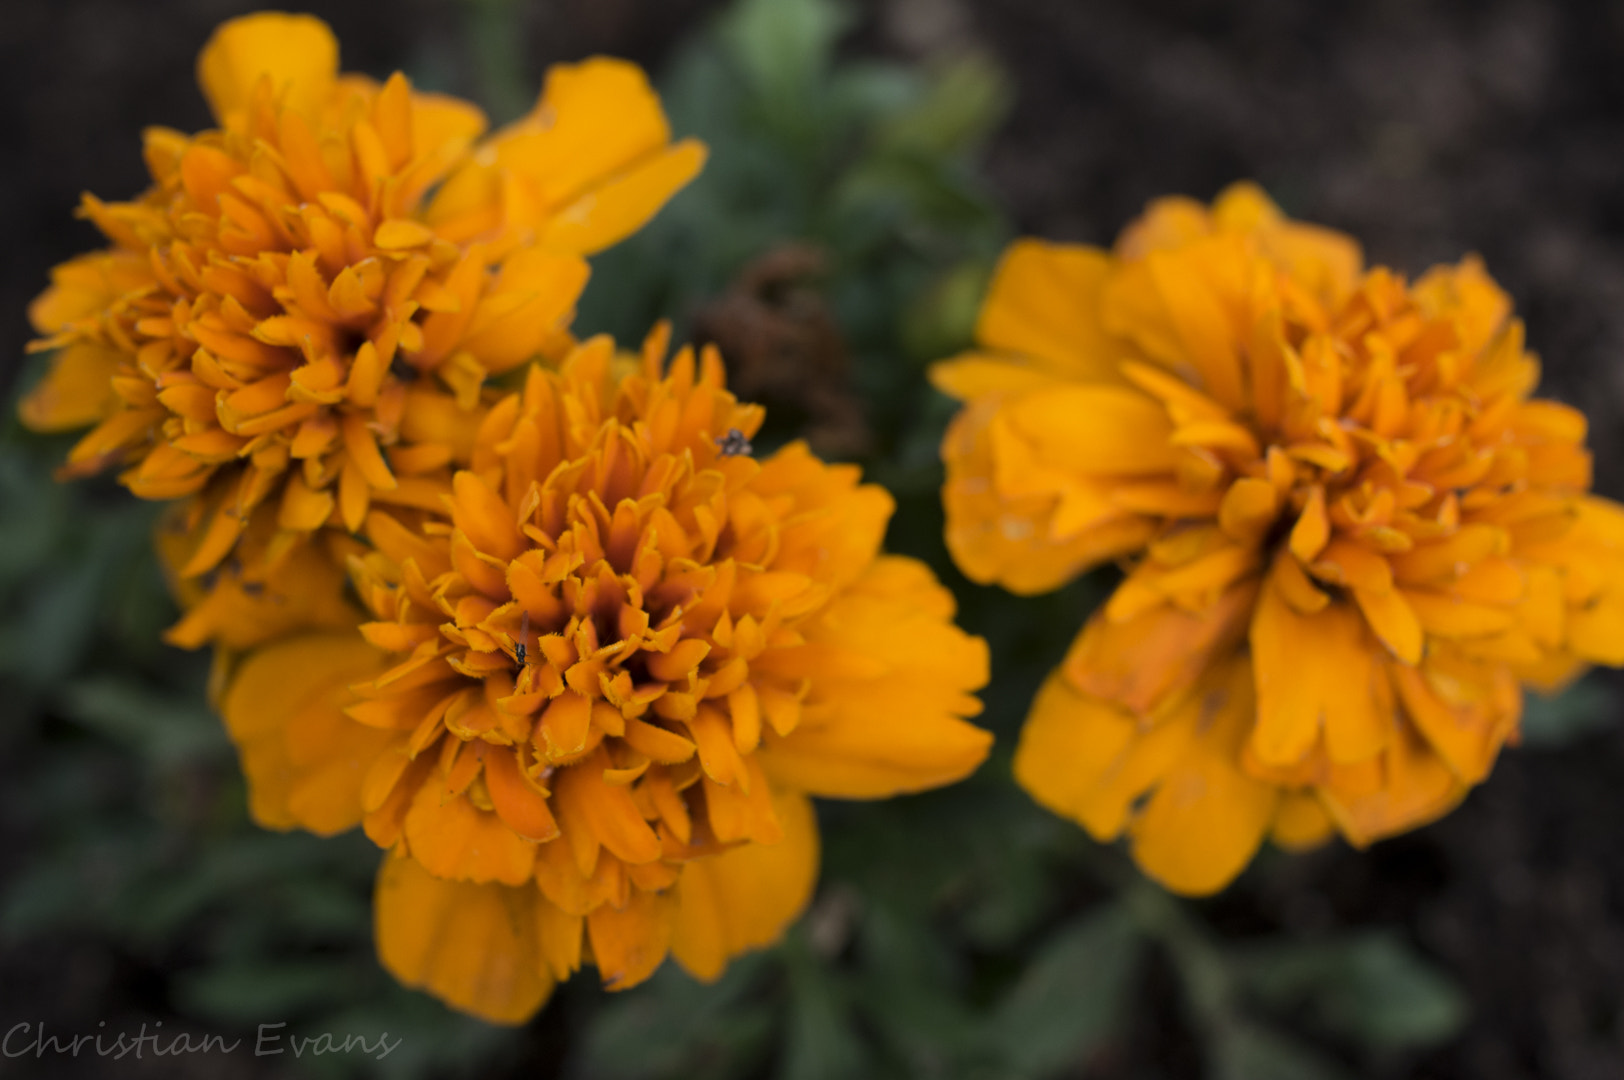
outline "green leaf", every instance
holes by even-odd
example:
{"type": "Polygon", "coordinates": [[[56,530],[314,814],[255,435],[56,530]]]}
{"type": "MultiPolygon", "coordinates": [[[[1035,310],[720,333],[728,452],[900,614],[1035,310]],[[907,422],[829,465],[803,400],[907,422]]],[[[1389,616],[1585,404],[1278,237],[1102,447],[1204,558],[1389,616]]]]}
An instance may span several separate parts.
{"type": "Polygon", "coordinates": [[[889,150],[945,156],[971,151],[1005,117],[1014,98],[1008,77],[996,62],[982,54],[967,54],[949,63],[932,81],[923,99],[889,117],[877,133],[879,144],[889,150]]]}
{"type": "Polygon", "coordinates": [[[1619,718],[1619,703],[1615,693],[1600,679],[1589,678],[1580,680],[1554,696],[1531,691],[1526,694],[1521,725],[1524,746],[1553,748],[1567,745],[1585,737],[1616,726],[1619,718]]]}
{"type": "Polygon", "coordinates": [[[614,996],[602,1003],[585,1035],[575,1073],[610,1080],[641,1078],[679,1078],[699,1075],[721,1078],[740,1075],[758,1066],[767,1052],[766,1042],[774,1027],[771,1007],[758,991],[768,960],[758,953],[733,962],[720,980],[711,985],[697,983],[671,961],[635,992],[614,996]]]}
{"type": "Polygon", "coordinates": [[[1303,1007],[1311,1024],[1380,1051],[1439,1045],[1456,1034],[1468,1018],[1467,1000],[1451,979],[1417,954],[1393,931],[1373,931],[1342,941],[1323,944],[1280,944],[1257,951],[1237,965],[1246,986],[1262,1001],[1277,1008],[1303,1007]]]}
{"type": "Polygon", "coordinates": [[[941,359],[970,346],[982,301],[993,269],[981,259],[970,259],[959,263],[942,273],[907,306],[901,317],[900,336],[911,358],[927,361],[941,359]]]}
{"type": "Polygon", "coordinates": [[[878,1033],[911,1076],[955,1076],[964,1071],[957,1067],[972,1059],[980,1049],[975,1019],[964,997],[967,982],[964,959],[936,925],[880,903],[863,906],[858,940],[862,966],[851,988],[868,1026],[878,1033]]]}
{"type": "Polygon", "coordinates": [[[801,927],[790,932],[782,949],[789,971],[791,1012],[778,1074],[781,1080],[853,1080],[870,1074],[869,1053],[853,1027],[847,995],[839,980],[812,951],[801,927]]]}
{"type": "MultiPolygon", "coordinates": [[[[316,1017],[302,1027],[307,1031],[328,1031],[358,1034],[378,1047],[381,1036],[389,1036],[383,1048],[392,1047],[383,1059],[353,1059],[353,1075],[400,1078],[507,1075],[513,1072],[520,1042],[513,1029],[491,1025],[454,1011],[427,994],[401,986],[380,969],[374,968],[372,984],[348,1007],[316,1017]]],[[[334,1065],[346,1063],[330,1058],[334,1065]]]]}
{"type": "Polygon", "coordinates": [[[828,65],[834,42],[852,20],[849,9],[830,0],[741,0],[723,18],[719,35],[762,96],[776,102],[789,102],[811,90],[828,65]]]}
{"type": "Polygon", "coordinates": [[[1238,1023],[1222,1029],[1212,1043],[1215,1080],[1343,1080],[1348,1075],[1342,1068],[1294,1040],[1259,1026],[1246,1023],[1238,1023]]]}
{"type": "Polygon", "coordinates": [[[988,1036],[1003,1060],[1023,1074],[1048,1075],[1085,1061],[1111,1029],[1127,991],[1140,953],[1141,939],[1131,916],[1117,905],[1091,911],[1036,948],[1034,960],[994,1011],[988,1036]]]}
{"type": "Polygon", "coordinates": [[[189,1012],[219,1020],[246,1023],[306,1014],[316,1006],[341,1003],[357,996],[366,974],[352,959],[324,960],[258,960],[197,970],[178,976],[175,988],[177,1003],[189,1012]]]}
{"type": "Polygon", "coordinates": [[[64,714],[91,729],[141,752],[162,765],[203,757],[227,754],[231,745],[219,721],[205,707],[200,694],[194,701],[163,694],[118,675],[89,676],[68,686],[61,705],[64,714]]]}
{"type": "Polygon", "coordinates": [[[0,629],[0,672],[29,687],[45,688],[64,680],[80,663],[91,642],[105,578],[99,558],[85,558],[78,569],[68,574],[47,576],[29,592],[21,609],[7,619],[8,625],[0,629]]]}

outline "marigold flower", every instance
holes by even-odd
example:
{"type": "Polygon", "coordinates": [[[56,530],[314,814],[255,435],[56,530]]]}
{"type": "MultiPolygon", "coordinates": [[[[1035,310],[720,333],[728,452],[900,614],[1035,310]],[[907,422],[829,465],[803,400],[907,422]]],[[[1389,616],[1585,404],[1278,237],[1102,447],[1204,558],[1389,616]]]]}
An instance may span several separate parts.
{"type": "Polygon", "coordinates": [[[979,349],[935,368],[936,384],[966,403],[944,440],[948,546],[971,579],[1040,593],[1105,560],[1124,560],[1126,578],[1087,625],[1035,701],[1016,756],[1016,778],[1040,802],[1106,840],[1127,832],[1141,868],[1177,892],[1206,893],[1222,887],[1246,865],[1267,832],[1284,847],[1310,846],[1337,830],[1358,846],[1438,818],[1487,775],[1502,743],[1517,736],[1522,681],[1552,687],[1589,662],[1624,663],[1624,508],[1591,496],[1584,416],[1563,404],[1529,398],[1539,373],[1508,300],[1475,259],[1431,270],[1411,285],[1383,267],[1366,268],[1352,239],[1287,219],[1253,186],[1239,185],[1207,208],[1182,198],[1161,201],[1123,235],[1114,252],[1021,240],[1006,253],[979,319],[979,349]]]}
{"type": "Polygon", "coordinates": [[[850,467],[825,465],[796,443],[759,462],[748,453],[763,413],[728,394],[717,352],[681,351],[663,376],[664,333],[654,334],[630,375],[605,337],[582,344],[556,372],[533,365],[523,389],[492,407],[477,435],[470,468],[456,473],[446,518],[404,518],[373,508],[364,532],[373,549],[351,559],[352,578],[373,619],[354,633],[292,636],[248,655],[224,694],[224,717],[241,750],[255,817],[267,826],[333,832],[361,823],[387,855],[376,890],[377,943],[383,963],[403,981],[494,1021],[522,1022],[560,981],[589,960],[615,990],[645,980],[669,952],[696,977],[715,978],[732,954],[773,941],[807,900],[816,877],[817,832],[807,795],[871,798],[943,785],[967,775],[985,757],[991,736],[967,723],[988,673],[986,645],[953,626],[953,600],[922,562],[877,553],[894,502],[850,467]]]}
{"type": "Polygon", "coordinates": [[[337,71],[337,43],[315,18],[263,13],[221,25],[200,56],[197,76],[220,127],[193,136],[155,127],[144,138],[153,187],[135,201],[111,204],[85,195],[82,210],[111,245],[61,265],[30,311],[43,347],[58,350],[46,379],[22,402],[21,418],[39,431],[95,427],[71,450],[64,473],[78,477],[121,462],[123,483],[144,499],[195,498],[202,537],[176,570],[192,579],[239,555],[231,571],[250,587],[263,587],[275,567],[244,563],[237,542],[253,528],[287,535],[260,548],[282,558],[295,540],[330,525],[358,531],[372,502],[434,509],[454,463],[466,461],[488,378],[570,346],[567,324],[588,272],[583,257],[633,232],[701,167],[704,149],[691,141],[672,146],[660,104],[637,67],[605,58],[554,68],[534,113],[482,143],[483,115],[465,101],[416,91],[398,72],[383,84],[337,71]]]}

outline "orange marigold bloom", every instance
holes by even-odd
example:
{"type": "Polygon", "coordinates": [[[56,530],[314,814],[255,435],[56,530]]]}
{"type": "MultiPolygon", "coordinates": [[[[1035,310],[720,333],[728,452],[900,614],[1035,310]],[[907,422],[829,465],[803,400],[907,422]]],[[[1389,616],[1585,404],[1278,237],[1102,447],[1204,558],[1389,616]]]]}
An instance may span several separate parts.
{"type": "Polygon", "coordinates": [[[295,541],[329,525],[359,530],[372,502],[434,509],[454,463],[467,461],[489,377],[569,347],[568,321],[588,272],[583,257],[631,233],[699,169],[705,152],[693,141],[672,146],[660,104],[637,67],[605,58],[553,69],[534,113],[481,143],[484,116],[465,101],[416,92],[398,72],[383,84],[337,71],[337,43],[324,23],[307,16],[256,14],[223,24],[200,54],[197,76],[220,127],[192,136],[157,127],[146,132],[146,159],[154,185],[134,202],[105,203],[87,194],[82,209],[111,245],[58,266],[30,313],[44,347],[58,350],[47,377],[21,404],[23,421],[41,431],[95,426],[72,450],[63,472],[78,477],[120,462],[123,483],[144,499],[196,498],[192,516],[201,535],[176,570],[191,579],[223,565],[238,584],[260,589],[295,541]],[[238,541],[255,528],[273,536],[256,546],[274,559],[243,567],[238,541]]]}
{"type": "Polygon", "coordinates": [[[1016,756],[1016,777],[1036,799],[1105,840],[1127,833],[1142,869],[1177,892],[1219,890],[1246,865],[1267,833],[1286,848],[1314,845],[1336,829],[1358,846],[1441,816],[1487,775],[1501,744],[1517,735],[1522,681],[1554,686],[1589,662],[1624,663],[1624,508],[1591,496],[1584,416],[1566,405],[1529,398],[1539,373],[1508,300],[1475,260],[1431,270],[1411,285],[1384,267],[1364,268],[1356,243],[1332,231],[1286,220],[1256,187],[1238,185],[1207,208],[1183,198],[1159,201],[1111,251],[1022,240],[1006,253],[978,322],[979,349],[935,368],[936,384],[966,403],[945,437],[947,543],[968,576],[1028,594],[1050,589],[1103,560],[1123,560],[1127,577],[1087,625],[1035,701],[1016,756]]]}
{"type": "Polygon", "coordinates": [[[807,901],[816,876],[817,831],[807,795],[872,798],[948,784],[970,773],[988,752],[989,734],[965,722],[988,675],[986,645],[952,625],[953,599],[920,561],[878,554],[894,501],[850,466],[825,465],[796,443],[759,462],[747,450],[763,413],[728,394],[717,353],[682,351],[662,376],[663,332],[628,375],[606,337],[581,345],[556,372],[533,365],[523,388],[491,408],[441,517],[416,520],[372,509],[364,532],[373,549],[350,560],[353,580],[373,618],[356,633],[294,636],[249,654],[223,696],[226,722],[241,749],[256,818],[267,826],[333,832],[361,823],[387,855],[376,890],[377,941],[383,963],[403,981],[494,1021],[520,1022],[585,961],[615,990],[645,980],[669,953],[699,978],[715,978],[733,954],[771,942],[807,901]]]}

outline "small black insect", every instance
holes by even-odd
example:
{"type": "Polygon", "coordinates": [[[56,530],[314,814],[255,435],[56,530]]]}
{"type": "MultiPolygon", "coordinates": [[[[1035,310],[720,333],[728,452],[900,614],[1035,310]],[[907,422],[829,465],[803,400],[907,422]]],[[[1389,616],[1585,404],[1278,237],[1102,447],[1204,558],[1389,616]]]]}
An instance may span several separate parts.
{"type": "Polygon", "coordinates": [[[403,357],[397,354],[391,361],[389,371],[395,378],[404,383],[410,383],[415,381],[421,373],[417,368],[405,361],[403,357]]]}
{"type": "Polygon", "coordinates": [[[754,448],[748,439],[739,429],[733,428],[717,441],[719,451],[722,456],[751,456],[754,448]]]}
{"type": "Polygon", "coordinates": [[[520,640],[514,644],[514,657],[521,670],[527,663],[527,647],[525,643],[528,639],[529,629],[529,615],[527,610],[523,616],[522,620],[520,640]]]}

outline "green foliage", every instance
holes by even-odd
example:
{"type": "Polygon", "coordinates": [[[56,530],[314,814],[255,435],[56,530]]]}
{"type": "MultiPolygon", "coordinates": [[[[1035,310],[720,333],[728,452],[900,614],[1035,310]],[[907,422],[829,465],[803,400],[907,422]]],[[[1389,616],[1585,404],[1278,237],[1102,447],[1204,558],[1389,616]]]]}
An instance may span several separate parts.
{"type": "Polygon", "coordinates": [[[780,1021],[774,998],[762,995],[772,962],[764,955],[752,955],[732,965],[714,985],[698,985],[673,965],[664,966],[638,992],[621,994],[604,1000],[587,1032],[582,1049],[584,1074],[609,1080],[682,1078],[701,1075],[722,1080],[751,1073],[771,1052],[771,1040],[780,1021]]]}
{"type": "Polygon", "coordinates": [[[1532,692],[1526,695],[1521,727],[1523,743],[1530,747],[1561,747],[1616,726],[1619,718],[1619,703],[1616,693],[1602,677],[1592,676],[1580,680],[1553,696],[1532,692]]]}
{"type": "Polygon", "coordinates": [[[1254,951],[1240,967],[1244,984],[1261,1001],[1276,1009],[1302,1008],[1312,1026],[1377,1051],[1392,1051],[1434,1044],[1452,1035],[1465,1020],[1466,1004],[1459,990],[1439,972],[1423,962],[1393,933],[1377,931],[1334,942],[1312,944],[1278,943],[1254,951]]]}
{"type": "Polygon", "coordinates": [[[1092,910],[1039,945],[1034,958],[996,1010],[990,1032],[1002,1057],[1022,1075],[1044,1076],[1059,1073],[1070,1063],[1085,1061],[1110,1032],[1125,1003],[1142,944],[1141,932],[1129,913],[1117,906],[1104,905],[1092,910]]]}

